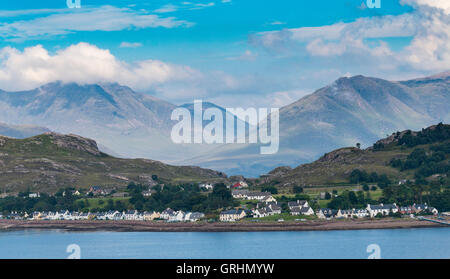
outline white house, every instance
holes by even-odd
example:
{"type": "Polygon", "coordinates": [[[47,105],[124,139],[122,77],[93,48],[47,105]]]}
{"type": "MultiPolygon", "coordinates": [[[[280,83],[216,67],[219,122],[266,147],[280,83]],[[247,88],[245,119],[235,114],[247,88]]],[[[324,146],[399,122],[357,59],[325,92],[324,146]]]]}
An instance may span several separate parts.
{"type": "Polygon", "coordinates": [[[169,220],[169,219],[174,213],[174,211],[172,209],[168,208],[167,209],[162,212],[161,211],[160,218],[165,220],[169,220]]]}
{"type": "Polygon", "coordinates": [[[213,190],[214,187],[213,186],[211,183],[203,183],[199,185],[199,187],[207,190],[213,190]]]}
{"type": "Polygon", "coordinates": [[[234,222],[239,220],[245,217],[246,215],[245,211],[241,209],[237,210],[231,210],[223,211],[221,212],[219,217],[220,221],[225,222],[234,222]]]}
{"type": "Polygon", "coordinates": [[[107,220],[120,220],[122,217],[122,213],[121,213],[118,211],[108,211],[107,213],[106,211],[105,218],[107,220]]]}
{"type": "Polygon", "coordinates": [[[264,217],[269,216],[269,214],[266,209],[267,208],[263,207],[261,208],[257,208],[252,210],[253,216],[255,218],[260,218],[264,217]]]}
{"type": "Polygon", "coordinates": [[[367,217],[369,216],[369,212],[365,209],[353,209],[349,210],[338,210],[338,212],[336,214],[336,218],[362,218],[367,217]]]}
{"type": "Polygon", "coordinates": [[[36,193],[29,193],[28,197],[31,198],[39,198],[40,197],[40,193],[38,192],[36,193]]]}
{"type": "Polygon", "coordinates": [[[308,201],[304,200],[298,200],[296,201],[288,202],[288,206],[290,210],[294,207],[309,207],[308,201]]]}
{"type": "Polygon", "coordinates": [[[249,191],[247,190],[232,190],[232,194],[233,198],[238,199],[246,199],[248,195],[249,191]]]}
{"type": "Polygon", "coordinates": [[[271,197],[271,193],[267,192],[248,192],[247,196],[247,200],[257,200],[270,202],[275,201],[272,197],[272,199],[268,198],[271,197]]]}
{"type": "Polygon", "coordinates": [[[324,219],[333,218],[337,216],[338,210],[335,210],[327,208],[322,208],[317,211],[316,214],[319,217],[317,218],[324,219]]]}
{"type": "Polygon", "coordinates": [[[398,212],[398,208],[396,204],[394,203],[392,204],[386,204],[372,205],[368,204],[366,209],[369,213],[370,217],[374,217],[378,214],[381,214],[385,216],[390,214],[391,213],[396,213],[398,212]]]}
{"type": "Polygon", "coordinates": [[[130,210],[126,212],[123,215],[123,219],[128,220],[137,220],[138,218],[138,211],[136,210],[130,210]]]}
{"type": "Polygon", "coordinates": [[[181,211],[177,211],[173,213],[173,214],[169,216],[168,222],[183,222],[185,219],[185,215],[186,215],[183,211],[179,210],[181,211]]]}
{"type": "Polygon", "coordinates": [[[196,212],[189,212],[185,214],[184,221],[192,222],[196,222],[205,217],[205,215],[204,213],[196,212]]]}

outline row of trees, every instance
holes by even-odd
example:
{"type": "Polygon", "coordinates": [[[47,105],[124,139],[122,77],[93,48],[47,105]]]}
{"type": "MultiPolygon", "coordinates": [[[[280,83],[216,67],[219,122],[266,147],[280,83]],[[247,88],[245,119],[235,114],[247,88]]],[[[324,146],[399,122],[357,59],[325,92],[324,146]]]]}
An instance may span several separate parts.
{"type": "Polygon", "coordinates": [[[450,139],[450,125],[446,125],[439,123],[434,129],[428,128],[421,131],[414,135],[410,130],[398,140],[398,145],[404,145],[408,147],[413,147],[418,145],[434,143],[438,142],[442,142],[450,139]]]}
{"type": "Polygon", "coordinates": [[[233,199],[230,191],[223,183],[215,184],[213,191],[210,194],[206,195],[201,192],[198,186],[193,184],[174,185],[157,186],[154,188],[155,192],[149,197],[144,197],[142,194],[142,190],[140,185],[134,186],[130,191],[131,197],[129,202],[136,210],[161,211],[167,208],[171,208],[175,210],[211,212],[221,208],[231,207],[237,205],[233,199]]]}
{"type": "Polygon", "coordinates": [[[353,184],[366,183],[377,183],[380,188],[383,188],[390,184],[391,182],[385,174],[380,175],[375,172],[370,173],[370,174],[363,170],[356,169],[351,172],[349,179],[349,182],[353,184]]]}

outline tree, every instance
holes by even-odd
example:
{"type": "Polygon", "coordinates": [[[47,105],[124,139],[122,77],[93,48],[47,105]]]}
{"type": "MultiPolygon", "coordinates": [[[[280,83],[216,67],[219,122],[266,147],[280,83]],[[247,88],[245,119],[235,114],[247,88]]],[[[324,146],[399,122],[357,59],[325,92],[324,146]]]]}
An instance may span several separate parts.
{"type": "Polygon", "coordinates": [[[217,183],[219,184],[215,184],[212,193],[209,194],[207,199],[206,202],[206,207],[210,209],[217,209],[232,206],[234,201],[230,191],[231,190],[227,189],[226,185],[222,183],[217,183]]]}
{"type": "Polygon", "coordinates": [[[361,144],[358,142],[357,144],[356,142],[356,146],[359,150],[361,148],[361,144]]]}
{"type": "Polygon", "coordinates": [[[369,192],[369,187],[365,182],[363,185],[363,190],[367,192],[368,190],[369,192]]]}
{"type": "Polygon", "coordinates": [[[295,194],[299,193],[303,193],[303,189],[304,191],[303,187],[299,186],[293,186],[293,193],[295,194]]]}
{"type": "Polygon", "coordinates": [[[262,191],[265,192],[270,192],[272,194],[277,194],[278,192],[277,188],[273,186],[266,186],[262,188],[262,191]]]}

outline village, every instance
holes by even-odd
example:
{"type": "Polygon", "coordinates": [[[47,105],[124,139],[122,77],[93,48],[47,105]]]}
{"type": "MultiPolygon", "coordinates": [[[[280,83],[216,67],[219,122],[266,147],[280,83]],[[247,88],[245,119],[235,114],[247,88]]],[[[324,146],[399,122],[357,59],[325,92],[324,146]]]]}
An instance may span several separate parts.
{"type": "MultiPolygon", "coordinates": [[[[65,220],[69,221],[90,220],[109,220],[116,221],[120,220],[141,221],[184,222],[195,222],[202,221],[213,222],[217,221],[224,222],[237,222],[243,220],[269,220],[265,217],[274,217],[270,220],[278,222],[284,222],[283,216],[294,216],[296,221],[302,221],[306,219],[321,219],[325,220],[338,219],[377,218],[389,216],[400,216],[413,217],[417,215],[438,215],[438,210],[426,204],[413,204],[409,206],[398,206],[394,203],[390,204],[367,204],[365,208],[347,208],[339,209],[321,208],[314,210],[307,200],[297,200],[289,201],[282,205],[270,192],[250,191],[245,182],[239,182],[226,187],[230,190],[233,199],[240,202],[241,206],[227,209],[217,212],[215,218],[202,212],[195,212],[176,210],[168,208],[160,212],[154,211],[123,210],[124,211],[114,210],[90,212],[82,212],[65,210],[53,211],[13,212],[4,215],[0,213],[0,219],[27,220],[65,220]]],[[[85,195],[94,196],[114,195],[110,192],[97,186],[92,186],[85,195]]],[[[211,184],[199,184],[200,188],[210,191],[215,187],[211,184]]],[[[29,193],[27,198],[40,198],[40,193],[29,193]]],[[[152,195],[153,191],[145,190],[140,194],[147,197],[152,195]]],[[[124,197],[128,193],[116,193],[115,197],[124,197]]],[[[77,190],[73,190],[71,194],[77,196],[82,194],[77,190]]],[[[61,195],[67,195],[64,191],[61,195]]]]}

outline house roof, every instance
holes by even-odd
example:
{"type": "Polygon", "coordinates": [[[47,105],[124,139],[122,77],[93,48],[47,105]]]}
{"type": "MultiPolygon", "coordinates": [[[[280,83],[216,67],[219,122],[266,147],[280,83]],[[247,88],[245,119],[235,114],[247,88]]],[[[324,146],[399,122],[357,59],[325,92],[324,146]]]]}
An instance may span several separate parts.
{"type": "Polygon", "coordinates": [[[397,208],[396,205],[392,204],[381,204],[377,205],[370,205],[370,208],[373,210],[385,210],[397,208]]]}
{"type": "Polygon", "coordinates": [[[272,194],[268,192],[248,192],[247,196],[251,196],[255,197],[260,196],[269,196],[272,194]]]}
{"type": "Polygon", "coordinates": [[[310,211],[311,208],[309,207],[302,207],[300,211],[300,212],[304,213],[310,211]]]}
{"type": "Polygon", "coordinates": [[[231,215],[240,214],[244,211],[241,209],[237,210],[233,209],[234,210],[229,210],[223,211],[219,214],[223,215],[231,215]]]}

